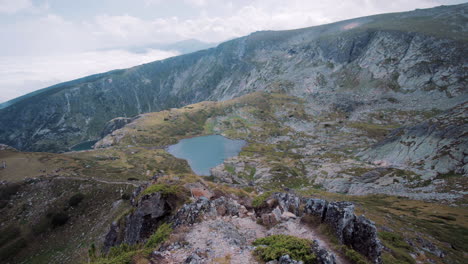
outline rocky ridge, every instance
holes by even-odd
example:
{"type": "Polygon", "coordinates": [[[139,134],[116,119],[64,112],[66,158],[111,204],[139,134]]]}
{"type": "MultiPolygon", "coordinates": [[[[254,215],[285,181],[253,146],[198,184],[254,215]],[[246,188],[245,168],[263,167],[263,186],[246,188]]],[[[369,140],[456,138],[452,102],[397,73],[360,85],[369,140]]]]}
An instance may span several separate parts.
{"type": "MultiPolygon", "coordinates": [[[[170,218],[165,218],[175,230],[181,230],[190,225],[190,231],[184,235],[185,245],[180,236],[175,244],[164,245],[157,253],[159,263],[169,263],[185,261],[185,263],[203,263],[207,260],[221,258],[229,254],[231,263],[250,263],[254,261],[251,256],[254,247],[249,244],[256,238],[270,234],[295,234],[301,237],[310,238],[315,240],[313,251],[316,255],[318,263],[348,263],[343,258],[334,254],[333,249],[322,241],[320,236],[315,238],[316,233],[300,222],[301,217],[308,215],[315,216],[323,222],[329,225],[342,243],[349,246],[364,255],[373,263],[381,263],[380,257],[382,249],[382,245],[377,237],[376,228],[373,222],[363,216],[355,217],[353,204],[345,202],[337,202],[329,203],[324,200],[308,198],[303,198],[287,193],[276,193],[266,200],[261,207],[248,210],[246,206],[239,204],[236,200],[224,196],[210,200],[203,196],[191,203],[185,204],[178,210],[166,206],[166,201],[159,192],[140,197],[134,212],[125,217],[125,228],[120,230],[117,226],[122,225],[114,221],[104,243],[106,249],[124,243],[131,245],[142,241],[157,229],[164,221],[161,216],[172,214],[170,218]],[[264,225],[259,225],[257,221],[261,221],[264,225]]],[[[279,258],[277,263],[296,263],[287,256],[279,258]]]]}

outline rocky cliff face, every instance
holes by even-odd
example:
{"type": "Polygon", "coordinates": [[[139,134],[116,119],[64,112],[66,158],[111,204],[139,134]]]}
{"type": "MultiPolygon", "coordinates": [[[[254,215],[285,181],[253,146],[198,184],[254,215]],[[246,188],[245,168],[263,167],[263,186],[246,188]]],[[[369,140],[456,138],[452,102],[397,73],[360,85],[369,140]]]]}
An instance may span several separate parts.
{"type": "Polygon", "coordinates": [[[466,121],[468,117],[468,103],[464,103],[459,105],[452,109],[426,121],[412,126],[399,128],[395,130],[385,139],[361,154],[363,158],[378,163],[385,163],[391,165],[396,165],[423,169],[429,171],[431,170],[439,174],[448,174],[450,173],[464,175],[468,174],[467,156],[468,144],[468,125],[466,121]]]}
{"type": "Polygon", "coordinates": [[[86,140],[98,139],[105,123],[115,117],[130,117],[143,113],[180,106],[204,100],[224,100],[255,91],[281,91],[327,105],[336,105],[351,110],[357,105],[366,104],[373,100],[390,96],[405,106],[416,107],[410,99],[415,99],[421,107],[428,107],[422,103],[432,99],[432,107],[445,109],[466,99],[467,56],[466,35],[466,13],[468,5],[463,5],[360,18],[312,28],[279,32],[258,32],[245,37],[223,43],[215,48],[96,76],[53,87],[17,101],[0,111],[0,143],[4,143],[22,150],[49,151],[64,151],[73,145],[86,140]]]}

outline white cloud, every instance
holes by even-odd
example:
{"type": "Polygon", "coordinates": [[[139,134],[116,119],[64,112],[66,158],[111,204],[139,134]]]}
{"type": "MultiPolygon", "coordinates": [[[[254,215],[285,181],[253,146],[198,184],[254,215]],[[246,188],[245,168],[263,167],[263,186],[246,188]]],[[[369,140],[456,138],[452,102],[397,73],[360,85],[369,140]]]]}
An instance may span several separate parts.
{"type": "Polygon", "coordinates": [[[0,63],[0,103],[14,98],[41,88],[47,87],[54,84],[110,70],[126,68],[178,55],[179,53],[175,52],[156,50],[149,50],[145,53],[133,53],[123,50],[111,50],[107,51],[82,52],[70,54],[59,54],[33,57],[27,56],[15,56],[3,57],[0,63]]]}
{"type": "Polygon", "coordinates": [[[185,0],[186,3],[197,6],[205,6],[207,4],[207,0],[185,0]]]}
{"type": "Polygon", "coordinates": [[[29,0],[0,0],[0,13],[13,14],[22,10],[29,9],[27,8],[32,8],[33,6],[32,2],[29,0]]]}

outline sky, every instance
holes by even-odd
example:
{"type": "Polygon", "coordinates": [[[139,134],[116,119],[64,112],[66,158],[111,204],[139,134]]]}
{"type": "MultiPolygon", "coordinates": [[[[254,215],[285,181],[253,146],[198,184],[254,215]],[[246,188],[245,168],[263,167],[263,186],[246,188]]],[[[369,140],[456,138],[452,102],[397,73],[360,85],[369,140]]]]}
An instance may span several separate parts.
{"type": "Polygon", "coordinates": [[[0,0],[0,103],[47,86],[96,73],[133,66],[178,55],[179,51],[169,50],[147,49],[143,52],[134,52],[132,47],[142,47],[159,43],[170,43],[190,39],[196,39],[204,42],[217,43],[261,30],[279,30],[299,28],[329,23],[346,19],[382,13],[406,11],[422,8],[463,3],[465,0],[316,0],[234,0],[230,1],[214,0],[13,0],[0,0]]]}

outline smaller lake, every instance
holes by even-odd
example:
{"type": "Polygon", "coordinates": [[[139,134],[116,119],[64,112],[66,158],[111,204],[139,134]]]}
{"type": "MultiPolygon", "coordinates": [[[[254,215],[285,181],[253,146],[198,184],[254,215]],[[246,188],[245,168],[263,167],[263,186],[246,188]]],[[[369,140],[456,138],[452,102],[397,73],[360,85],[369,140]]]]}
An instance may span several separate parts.
{"type": "Polygon", "coordinates": [[[223,163],[228,158],[233,157],[238,155],[242,148],[246,145],[246,141],[242,140],[234,140],[218,135],[211,135],[207,136],[196,137],[182,140],[176,144],[168,147],[167,151],[175,157],[187,160],[193,171],[198,175],[202,175],[206,176],[210,175],[210,169],[223,163]]]}
{"type": "Polygon", "coordinates": [[[80,143],[71,147],[72,152],[73,151],[76,151],[91,150],[93,146],[97,141],[98,140],[93,140],[95,141],[88,141],[80,143]]]}

